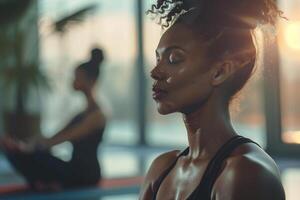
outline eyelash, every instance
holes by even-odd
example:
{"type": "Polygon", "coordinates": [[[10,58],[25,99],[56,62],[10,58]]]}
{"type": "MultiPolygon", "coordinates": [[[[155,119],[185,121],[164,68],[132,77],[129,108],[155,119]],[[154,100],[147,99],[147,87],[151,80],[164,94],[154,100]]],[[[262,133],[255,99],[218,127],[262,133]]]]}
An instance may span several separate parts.
{"type": "MultiPolygon", "coordinates": [[[[171,55],[169,55],[167,60],[169,64],[176,64],[180,63],[183,59],[178,58],[180,59],[174,59],[176,60],[172,62],[171,55]]],[[[157,55],[156,59],[156,63],[159,63],[161,59],[161,57],[160,59],[157,55]]]]}
{"type": "Polygon", "coordinates": [[[168,60],[169,64],[177,64],[181,62],[182,60],[183,59],[177,58],[178,59],[173,59],[173,60],[176,60],[174,61],[173,62],[172,59],[172,58],[170,54],[168,60]]]}

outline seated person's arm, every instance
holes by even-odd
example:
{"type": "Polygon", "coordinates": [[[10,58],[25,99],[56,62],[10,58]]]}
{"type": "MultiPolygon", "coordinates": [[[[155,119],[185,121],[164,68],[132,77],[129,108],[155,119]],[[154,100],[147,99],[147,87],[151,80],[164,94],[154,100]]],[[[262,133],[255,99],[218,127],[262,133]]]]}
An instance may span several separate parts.
{"type": "Polygon", "coordinates": [[[9,136],[0,139],[0,148],[6,151],[13,151],[30,152],[34,151],[38,148],[39,149],[48,149],[57,144],[62,143],[66,141],[73,141],[78,140],[86,135],[90,133],[95,129],[103,127],[105,123],[105,119],[103,115],[100,111],[94,111],[87,116],[83,121],[75,125],[68,125],[63,129],[52,137],[50,138],[44,138],[38,137],[32,138],[26,142],[12,138],[9,136]]]}
{"type": "Polygon", "coordinates": [[[61,131],[52,137],[44,141],[45,148],[49,148],[57,144],[64,143],[62,142],[69,141],[73,141],[78,140],[86,135],[90,133],[95,129],[103,127],[105,122],[105,118],[104,117],[100,111],[95,111],[91,113],[83,120],[83,121],[75,125],[66,128],[61,131]]]}

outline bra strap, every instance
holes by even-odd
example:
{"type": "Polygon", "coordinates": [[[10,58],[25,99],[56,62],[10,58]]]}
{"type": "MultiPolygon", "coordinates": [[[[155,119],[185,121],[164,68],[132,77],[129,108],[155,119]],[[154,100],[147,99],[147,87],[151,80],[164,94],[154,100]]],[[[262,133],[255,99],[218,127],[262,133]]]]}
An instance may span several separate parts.
{"type": "Polygon", "coordinates": [[[259,146],[260,147],[258,144],[251,140],[247,138],[240,136],[236,136],[232,138],[221,147],[217,152],[213,158],[208,165],[206,170],[200,183],[196,190],[195,190],[191,196],[196,196],[201,195],[202,198],[206,200],[210,200],[211,194],[213,187],[214,184],[218,177],[222,167],[223,162],[228,158],[233,151],[239,146],[246,143],[253,143],[259,146]]]}
{"type": "Polygon", "coordinates": [[[155,182],[153,183],[152,187],[153,195],[154,193],[152,200],[156,200],[156,197],[161,184],[162,184],[163,181],[167,176],[170,172],[175,166],[179,158],[184,155],[187,155],[189,151],[189,148],[187,148],[179,154],[169,167],[165,170],[163,172],[155,182]]]}

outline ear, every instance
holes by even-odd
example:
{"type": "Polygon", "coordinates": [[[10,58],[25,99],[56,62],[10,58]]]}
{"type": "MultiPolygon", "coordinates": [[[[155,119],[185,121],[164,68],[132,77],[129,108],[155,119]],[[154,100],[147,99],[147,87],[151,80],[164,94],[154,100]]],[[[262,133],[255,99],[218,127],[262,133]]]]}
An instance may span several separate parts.
{"type": "Polygon", "coordinates": [[[212,73],[212,77],[211,82],[213,86],[217,86],[221,84],[225,81],[234,73],[236,69],[234,61],[230,60],[226,60],[222,62],[217,64],[213,69],[212,73]]]}

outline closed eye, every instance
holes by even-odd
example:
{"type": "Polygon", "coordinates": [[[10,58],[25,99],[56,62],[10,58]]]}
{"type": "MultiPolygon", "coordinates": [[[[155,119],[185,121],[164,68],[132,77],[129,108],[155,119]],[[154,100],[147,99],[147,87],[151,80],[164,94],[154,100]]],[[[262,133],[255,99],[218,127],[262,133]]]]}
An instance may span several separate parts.
{"type": "Polygon", "coordinates": [[[185,50],[177,46],[171,46],[167,48],[159,48],[155,51],[156,55],[156,61],[158,64],[161,60],[162,59],[166,61],[167,63],[172,64],[177,64],[183,61],[184,61],[184,56],[186,52],[185,50]]]}
{"type": "Polygon", "coordinates": [[[184,61],[184,59],[183,55],[180,54],[182,53],[177,52],[173,51],[175,52],[171,52],[169,55],[168,60],[169,64],[178,64],[184,61]]]}

